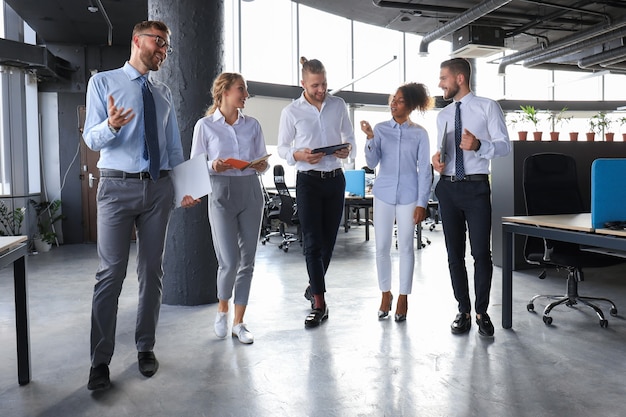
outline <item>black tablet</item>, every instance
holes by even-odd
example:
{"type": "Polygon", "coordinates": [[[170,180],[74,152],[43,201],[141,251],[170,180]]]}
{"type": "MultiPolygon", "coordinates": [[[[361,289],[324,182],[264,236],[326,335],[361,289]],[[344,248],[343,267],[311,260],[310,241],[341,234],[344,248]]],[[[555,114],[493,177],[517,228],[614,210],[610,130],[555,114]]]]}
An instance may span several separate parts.
{"type": "Polygon", "coordinates": [[[341,144],[324,147],[314,149],[310,152],[315,153],[323,152],[327,155],[332,155],[335,151],[349,147],[349,143],[343,143],[341,144]]]}

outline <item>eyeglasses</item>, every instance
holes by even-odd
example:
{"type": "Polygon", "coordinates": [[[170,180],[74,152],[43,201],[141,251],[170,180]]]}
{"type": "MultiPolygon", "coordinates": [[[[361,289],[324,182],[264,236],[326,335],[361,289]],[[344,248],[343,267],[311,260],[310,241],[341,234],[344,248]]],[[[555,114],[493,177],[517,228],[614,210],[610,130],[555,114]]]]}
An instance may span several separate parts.
{"type": "Polygon", "coordinates": [[[160,48],[166,48],[166,53],[170,54],[173,50],[169,43],[164,39],[158,35],[152,34],[140,34],[137,36],[148,36],[154,38],[155,40],[156,45],[160,48]]]}

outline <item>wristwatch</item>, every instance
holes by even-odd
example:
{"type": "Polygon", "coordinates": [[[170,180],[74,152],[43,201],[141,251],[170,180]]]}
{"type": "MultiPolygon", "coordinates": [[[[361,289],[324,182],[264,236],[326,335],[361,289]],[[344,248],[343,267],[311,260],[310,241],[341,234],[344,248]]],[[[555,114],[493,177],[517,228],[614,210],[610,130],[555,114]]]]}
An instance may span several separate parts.
{"type": "Polygon", "coordinates": [[[120,131],[121,127],[119,128],[115,128],[109,123],[107,123],[108,127],[111,132],[111,133],[116,134],[120,131]]]}

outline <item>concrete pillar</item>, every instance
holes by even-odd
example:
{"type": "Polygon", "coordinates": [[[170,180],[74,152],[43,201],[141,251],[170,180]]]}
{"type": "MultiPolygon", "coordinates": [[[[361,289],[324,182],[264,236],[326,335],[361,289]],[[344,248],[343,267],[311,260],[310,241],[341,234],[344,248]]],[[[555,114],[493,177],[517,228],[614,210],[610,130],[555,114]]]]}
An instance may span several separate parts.
{"type": "MultiPolygon", "coordinates": [[[[189,158],[194,125],[212,102],[210,91],[214,79],[223,69],[223,50],[224,0],[148,0],[148,16],[150,20],[163,20],[172,30],[171,42],[174,52],[169,55],[164,65],[155,75],[171,88],[181,133],[185,157],[189,158]]],[[[196,305],[217,302],[216,285],[217,265],[207,215],[207,203],[205,197],[202,204],[190,209],[175,209],[170,220],[164,260],[163,303],[174,305],[196,305]]]]}

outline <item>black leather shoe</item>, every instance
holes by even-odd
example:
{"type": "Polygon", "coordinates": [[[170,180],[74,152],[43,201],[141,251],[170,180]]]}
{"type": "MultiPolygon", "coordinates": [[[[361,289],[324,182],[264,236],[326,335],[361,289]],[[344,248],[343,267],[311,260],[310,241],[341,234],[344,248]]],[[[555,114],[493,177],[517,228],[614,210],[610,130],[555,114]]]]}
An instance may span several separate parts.
{"type": "Polygon", "coordinates": [[[329,310],[327,305],[325,305],[324,308],[313,309],[305,319],[305,328],[313,328],[319,326],[324,320],[328,319],[329,310]]]}
{"type": "Polygon", "coordinates": [[[458,313],[455,318],[451,325],[451,330],[453,334],[461,334],[465,333],[469,331],[471,326],[471,318],[465,313],[458,313]]]}
{"type": "Polygon", "coordinates": [[[107,364],[101,364],[96,367],[91,367],[90,370],[89,379],[87,389],[94,391],[105,390],[111,387],[109,369],[107,364]]]}
{"type": "Polygon", "coordinates": [[[313,296],[311,292],[311,287],[309,286],[307,286],[306,290],[305,288],[304,296],[311,304],[311,309],[314,309],[315,307],[315,301],[313,296]]]}
{"type": "Polygon", "coordinates": [[[486,313],[482,313],[480,318],[476,317],[476,322],[478,326],[478,332],[481,336],[490,337],[494,336],[494,327],[488,314],[486,313]]]}
{"type": "Polygon", "coordinates": [[[138,365],[140,373],[146,377],[150,377],[154,375],[157,371],[159,367],[159,363],[152,351],[146,352],[138,352],[138,365]]]}

